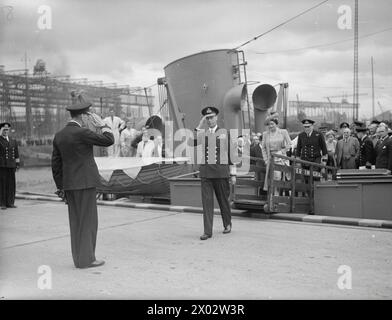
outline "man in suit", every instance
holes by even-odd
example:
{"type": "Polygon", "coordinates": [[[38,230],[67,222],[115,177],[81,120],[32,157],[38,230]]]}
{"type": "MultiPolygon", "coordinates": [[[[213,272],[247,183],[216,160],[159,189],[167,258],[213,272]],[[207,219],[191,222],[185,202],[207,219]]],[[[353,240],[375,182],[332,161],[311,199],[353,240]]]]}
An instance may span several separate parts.
{"type": "Polygon", "coordinates": [[[124,121],[119,117],[115,116],[114,110],[110,108],[109,115],[109,116],[104,119],[104,121],[112,131],[114,136],[114,144],[108,148],[107,147],[108,156],[111,157],[119,157],[120,155],[121,148],[120,139],[120,130],[123,125],[124,121]]]}
{"type": "Polygon", "coordinates": [[[372,120],[368,127],[369,133],[369,137],[372,141],[374,149],[375,148],[377,144],[379,138],[377,132],[376,132],[379,125],[380,125],[380,121],[376,120],[372,120]]]}
{"type": "Polygon", "coordinates": [[[261,163],[263,163],[262,155],[262,151],[260,137],[256,135],[256,136],[253,137],[253,141],[250,147],[250,156],[253,158],[260,158],[259,160],[253,159],[250,160],[250,164],[253,165],[258,165],[261,163]]]}
{"type": "Polygon", "coordinates": [[[9,133],[11,126],[11,124],[7,122],[3,123],[0,123],[0,206],[2,210],[9,208],[17,208],[14,204],[15,200],[16,185],[15,176],[15,172],[19,167],[19,155],[17,141],[9,137],[9,133]]]}
{"type": "MultiPolygon", "coordinates": [[[[299,134],[298,136],[296,152],[296,156],[303,160],[311,162],[320,163],[322,156],[327,156],[327,149],[325,140],[323,135],[313,129],[314,120],[309,119],[305,119],[301,121],[303,125],[304,131],[299,134]]],[[[310,168],[307,166],[302,166],[306,169],[310,168]]]]}
{"type": "Polygon", "coordinates": [[[378,142],[376,146],[376,160],[375,164],[376,168],[385,168],[392,171],[392,138],[388,136],[388,128],[384,125],[380,124],[380,125],[377,129],[377,133],[380,137],[378,142]]]}
{"type": "Polygon", "coordinates": [[[98,169],[93,156],[93,145],[107,147],[113,144],[114,138],[111,130],[98,115],[89,113],[89,109],[92,104],[81,95],[72,92],[72,105],[67,108],[72,118],[62,130],[56,133],[53,141],[52,168],[53,177],[60,196],[65,198],[68,205],[72,254],[75,267],[80,268],[96,267],[103,265],[104,261],[95,260],[95,252],[98,223],[96,197],[96,188],[100,183],[98,169]],[[84,127],[87,117],[96,128],[101,128],[102,135],[84,127]]]}
{"type": "Polygon", "coordinates": [[[224,228],[223,234],[230,233],[232,229],[230,199],[230,177],[233,184],[235,183],[235,166],[229,166],[230,139],[224,130],[219,130],[217,123],[219,110],[212,106],[207,106],[201,110],[202,118],[195,129],[197,136],[196,143],[203,145],[202,159],[202,163],[199,168],[201,183],[201,191],[203,210],[204,233],[200,237],[201,241],[212,237],[213,230],[214,200],[213,196],[214,192],[219,204],[224,228]],[[206,125],[208,129],[202,129],[206,125]]]}
{"type": "Polygon", "coordinates": [[[336,160],[338,168],[345,169],[355,169],[357,168],[356,164],[356,160],[358,156],[359,152],[359,142],[358,138],[351,135],[351,131],[348,127],[343,130],[343,138],[337,142],[336,151],[336,160]]]}
{"type": "Polygon", "coordinates": [[[338,137],[337,135],[337,140],[341,140],[343,137],[343,130],[346,128],[350,128],[350,127],[349,123],[345,122],[343,122],[339,125],[340,131],[338,137]]]}
{"type": "MultiPolygon", "coordinates": [[[[250,164],[255,166],[255,180],[260,181],[265,181],[266,170],[266,166],[264,161],[263,158],[261,142],[262,136],[255,135],[253,139],[253,143],[250,147],[250,153],[251,159],[250,160],[250,164]],[[253,159],[251,158],[258,158],[260,159],[253,159]]],[[[260,187],[258,191],[259,195],[260,194],[266,195],[266,191],[263,190],[263,187],[260,187]]]]}
{"type": "Polygon", "coordinates": [[[362,127],[356,129],[358,138],[359,140],[359,152],[356,162],[357,160],[357,167],[359,167],[359,169],[365,169],[363,168],[371,169],[371,166],[375,164],[375,153],[372,140],[369,137],[367,133],[367,128],[362,127]]]}

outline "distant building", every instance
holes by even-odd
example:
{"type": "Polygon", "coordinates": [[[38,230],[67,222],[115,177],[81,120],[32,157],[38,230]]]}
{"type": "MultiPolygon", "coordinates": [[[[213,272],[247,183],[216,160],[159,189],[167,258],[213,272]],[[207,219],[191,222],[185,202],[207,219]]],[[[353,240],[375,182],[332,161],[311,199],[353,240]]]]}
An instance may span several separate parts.
{"type": "Polygon", "coordinates": [[[108,113],[109,109],[113,108],[119,116],[123,115],[134,119],[135,123],[151,115],[154,104],[154,98],[151,94],[151,88],[145,93],[144,88],[131,88],[127,86],[118,86],[114,83],[105,84],[101,81],[91,82],[86,79],[72,79],[68,76],[52,76],[47,73],[39,74],[36,67],[36,75],[28,74],[26,70],[5,71],[3,65],[0,69],[0,121],[10,121],[13,125],[16,138],[34,139],[50,137],[66,123],[70,116],[64,107],[70,104],[70,90],[82,90],[91,98],[95,112],[104,116],[108,113]]]}

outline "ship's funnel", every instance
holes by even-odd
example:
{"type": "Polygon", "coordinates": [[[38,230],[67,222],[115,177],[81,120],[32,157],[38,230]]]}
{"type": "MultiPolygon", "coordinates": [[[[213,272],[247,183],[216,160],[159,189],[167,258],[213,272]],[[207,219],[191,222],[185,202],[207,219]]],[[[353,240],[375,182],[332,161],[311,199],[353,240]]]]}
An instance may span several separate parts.
{"type": "Polygon", "coordinates": [[[232,129],[236,128],[237,129],[242,130],[244,121],[243,120],[242,105],[246,100],[247,88],[245,84],[240,84],[228,90],[224,97],[223,103],[224,119],[224,127],[227,129],[232,129]]]}
{"type": "Polygon", "coordinates": [[[264,123],[267,115],[268,109],[272,107],[275,103],[277,98],[277,94],[275,88],[268,84],[262,84],[255,89],[252,95],[252,98],[254,110],[255,126],[256,132],[263,132],[265,128],[265,124],[264,123]]]}

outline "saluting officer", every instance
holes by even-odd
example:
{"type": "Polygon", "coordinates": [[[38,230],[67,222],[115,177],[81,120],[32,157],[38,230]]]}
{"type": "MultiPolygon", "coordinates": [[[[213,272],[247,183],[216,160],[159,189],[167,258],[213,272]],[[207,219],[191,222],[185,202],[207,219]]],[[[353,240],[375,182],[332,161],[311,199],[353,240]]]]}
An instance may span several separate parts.
{"type": "Polygon", "coordinates": [[[81,94],[73,91],[71,95],[73,104],[65,108],[70,112],[71,119],[62,130],[56,133],[53,141],[52,168],[53,177],[60,196],[65,194],[68,206],[72,255],[75,267],[82,268],[98,267],[104,264],[104,260],[96,260],[95,253],[98,225],[98,220],[96,196],[96,189],[100,184],[100,177],[93,153],[93,146],[109,147],[114,143],[114,136],[109,126],[97,115],[89,112],[92,103],[81,94]],[[86,127],[88,120],[96,130],[92,131],[86,127]],[[95,133],[99,130],[101,134],[95,133]]]}
{"type": "Polygon", "coordinates": [[[15,178],[15,172],[19,167],[19,155],[17,141],[9,137],[9,131],[11,127],[11,124],[7,122],[3,123],[0,123],[0,205],[3,210],[10,208],[17,208],[14,204],[15,200],[16,185],[15,178]]]}
{"type": "Polygon", "coordinates": [[[221,134],[217,124],[219,110],[212,106],[207,106],[201,110],[202,118],[199,124],[196,128],[197,136],[197,142],[204,146],[203,155],[204,164],[200,165],[201,192],[203,209],[204,232],[199,239],[204,240],[212,237],[213,227],[214,203],[214,192],[219,204],[224,228],[223,234],[230,233],[232,228],[231,215],[231,209],[229,200],[230,192],[230,176],[232,183],[235,183],[235,166],[229,167],[229,147],[230,139],[227,134],[221,134]],[[206,122],[208,129],[202,128],[206,122]]]}
{"type": "MultiPolygon", "coordinates": [[[[300,159],[311,162],[321,163],[321,157],[327,155],[327,149],[325,140],[323,135],[317,131],[313,130],[314,121],[310,119],[305,119],[301,121],[303,125],[304,131],[298,135],[298,138],[296,154],[300,159]]],[[[303,166],[304,168],[307,166],[303,166]]]]}

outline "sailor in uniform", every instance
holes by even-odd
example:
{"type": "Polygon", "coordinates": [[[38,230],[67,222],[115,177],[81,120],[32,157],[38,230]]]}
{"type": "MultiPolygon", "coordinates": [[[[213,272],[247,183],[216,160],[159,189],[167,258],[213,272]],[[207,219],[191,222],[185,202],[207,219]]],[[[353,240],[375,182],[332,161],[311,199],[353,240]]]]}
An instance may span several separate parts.
{"type": "Polygon", "coordinates": [[[11,124],[7,122],[3,123],[0,123],[0,205],[3,210],[10,208],[17,208],[14,204],[15,200],[16,185],[15,178],[15,172],[19,167],[19,155],[17,141],[9,137],[9,131],[11,127],[11,124]]]}
{"type": "MultiPolygon", "coordinates": [[[[297,157],[300,157],[300,159],[311,162],[321,163],[322,156],[327,156],[327,149],[325,140],[323,135],[317,131],[313,130],[314,121],[310,119],[305,119],[301,121],[305,130],[298,135],[298,139],[296,153],[297,157]]],[[[303,165],[302,167],[309,170],[309,166],[303,165]]],[[[319,171],[319,168],[315,168],[315,170],[319,171]]]]}
{"type": "Polygon", "coordinates": [[[221,134],[222,130],[219,130],[217,122],[219,110],[212,106],[207,106],[201,110],[202,118],[199,124],[195,129],[197,136],[195,143],[203,146],[202,158],[202,163],[199,168],[201,183],[201,191],[203,210],[204,233],[200,237],[201,241],[212,237],[213,229],[214,201],[213,196],[214,192],[219,204],[224,228],[223,234],[231,233],[232,224],[231,219],[231,209],[229,200],[230,194],[230,178],[233,185],[235,182],[235,165],[230,165],[229,156],[229,148],[230,137],[226,134],[221,134]],[[206,122],[208,129],[203,129],[206,122]]]}

